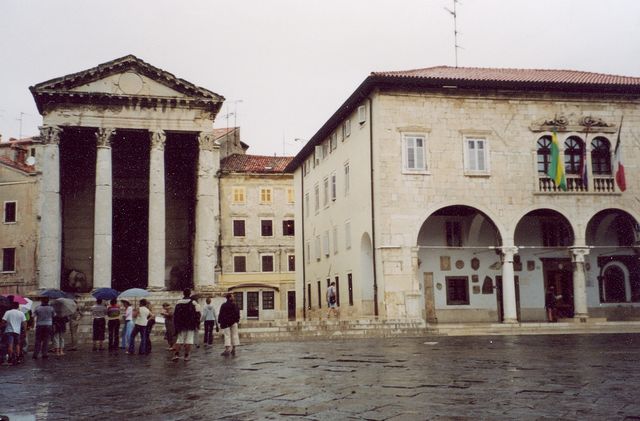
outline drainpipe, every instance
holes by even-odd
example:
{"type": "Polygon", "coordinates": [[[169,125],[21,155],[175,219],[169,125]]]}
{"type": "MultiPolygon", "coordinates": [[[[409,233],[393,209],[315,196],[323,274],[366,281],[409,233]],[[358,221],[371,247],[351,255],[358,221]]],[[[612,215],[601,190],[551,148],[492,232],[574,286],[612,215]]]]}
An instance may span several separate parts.
{"type": "Polygon", "coordinates": [[[217,260],[216,266],[214,269],[214,284],[219,287],[220,279],[215,280],[215,275],[219,268],[219,274],[221,279],[222,271],[222,219],[222,208],[221,204],[222,200],[222,191],[221,186],[223,175],[221,170],[218,170],[216,175],[218,179],[217,188],[218,186],[218,214],[219,218],[218,225],[218,244],[216,248],[217,260]]]}
{"type": "Polygon", "coordinates": [[[301,194],[300,198],[301,202],[301,217],[302,251],[302,261],[300,262],[302,267],[302,281],[303,315],[303,320],[306,320],[306,270],[305,263],[306,265],[305,250],[305,233],[304,229],[305,225],[305,219],[304,196],[304,172],[305,171],[301,170],[301,194]]]}
{"type": "Polygon", "coordinates": [[[376,269],[376,244],[375,225],[376,227],[375,218],[374,195],[374,177],[373,154],[373,129],[372,106],[372,102],[371,97],[367,97],[369,108],[369,125],[370,161],[370,180],[371,214],[372,250],[373,276],[374,307],[374,314],[377,318],[379,314],[378,303],[378,291],[376,269]]]}

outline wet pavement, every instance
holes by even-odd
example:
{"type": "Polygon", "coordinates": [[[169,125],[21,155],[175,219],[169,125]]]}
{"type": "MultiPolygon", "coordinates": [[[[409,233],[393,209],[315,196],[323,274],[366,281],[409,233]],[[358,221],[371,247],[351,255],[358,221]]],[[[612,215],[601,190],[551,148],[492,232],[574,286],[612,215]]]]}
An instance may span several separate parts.
{"type": "Polygon", "coordinates": [[[331,420],[348,419],[385,420],[456,419],[573,419],[577,420],[640,419],[640,334],[571,335],[476,337],[438,337],[263,343],[240,346],[237,357],[222,358],[220,341],[213,348],[195,350],[190,361],[173,363],[158,341],[151,356],[110,355],[106,352],[92,352],[88,349],[47,360],[28,361],[17,367],[0,366],[0,412],[12,419],[106,419],[187,420],[229,419],[238,420],[281,419],[331,420]]]}

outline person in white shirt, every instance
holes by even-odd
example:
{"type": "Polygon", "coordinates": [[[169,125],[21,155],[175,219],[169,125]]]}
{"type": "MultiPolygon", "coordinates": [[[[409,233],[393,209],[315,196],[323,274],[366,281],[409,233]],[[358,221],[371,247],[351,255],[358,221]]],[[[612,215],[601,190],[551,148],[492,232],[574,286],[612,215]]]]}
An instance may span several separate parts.
{"type": "Polygon", "coordinates": [[[126,300],[122,300],[121,302],[124,308],[124,322],[121,335],[121,344],[120,348],[124,350],[128,349],[128,347],[133,329],[133,308],[130,303],[130,302],[126,300]]]}
{"type": "Polygon", "coordinates": [[[130,340],[129,346],[127,354],[135,354],[135,339],[136,335],[140,334],[141,340],[138,352],[139,355],[147,355],[146,351],[147,349],[147,336],[146,332],[149,318],[153,317],[153,315],[147,306],[148,305],[147,300],[143,299],[140,302],[140,307],[133,310],[133,319],[134,325],[130,340]]]}
{"type": "Polygon", "coordinates": [[[2,318],[4,326],[4,332],[5,340],[7,344],[8,363],[14,365],[18,362],[16,356],[20,355],[20,334],[22,330],[26,328],[26,317],[24,313],[19,310],[19,304],[15,302],[12,302],[12,309],[7,311],[2,318]]]}

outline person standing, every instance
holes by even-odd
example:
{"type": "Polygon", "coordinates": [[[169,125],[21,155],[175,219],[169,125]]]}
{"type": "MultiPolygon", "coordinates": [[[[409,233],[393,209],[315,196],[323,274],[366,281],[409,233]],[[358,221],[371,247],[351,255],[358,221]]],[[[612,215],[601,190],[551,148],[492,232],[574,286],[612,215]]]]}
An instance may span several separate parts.
{"type": "Polygon", "coordinates": [[[195,332],[197,328],[200,318],[199,314],[200,310],[196,301],[191,298],[191,290],[187,288],[183,290],[183,298],[177,302],[174,312],[174,326],[177,337],[174,349],[174,355],[172,359],[174,362],[179,360],[181,346],[184,346],[184,361],[189,361],[191,348],[194,343],[195,332]]]}
{"type": "Polygon", "coordinates": [[[173,310],[170,305],[170,304],[166,302],[162,304],[162,309],[161,314],[165,320],[165,338],[168,344],[168,351],[173,349],[175,342],[175,333],[173,317],[173,310]]]}
{"type": "Polygon", "coordinates": [[[49,304],[49,298],[44,296],[41,300],[41,304],[34,311],[34,316],[36,320],[35,331],[35,342],[34,346],[33,359],[37,359],[39,354],[41,353],[43,358],[48,358],[48,347],[49,341],[53,333],[53,324],[54,310],[49,304]]]}
{"type": "Polygon", "coordinates": [[[206,298],[206,303],[202,310],[202,321],[204,321],[204,346],[211,346],[213,342],[213,334],[214,326],[218,332],[217,322],[215,314],[215,308],[211,302],[211,298],[206,298]]]}
{"type": "Polygon", "coordinates": [[[238,324],[240,317],[240,313],[238,308],[234,301],[234,296],[230,293],[226,293],[226,302],[222,304],[218,317],[218,322],[223,332],[225,349],[221,355],[224,356],[235,355],[237,346],[239,345],[238,324]]]}
{"type": "Polygon", "coordinates": [[[145,354],[150,354],[152,350],[151,334],[152,334],[153,327],[156,323],[155,318],[153,312],[153,308],[152,304],[149,300],[147,303],[147,308],[149,309],[151,316],[148,320],[147,326],[145,331],[146,337],[146,343],[145,354]]]}
{"type": "Polygon", "coordinates": [[[551,323],[557,322],[557,311],[556,309],[558,296],[555,295],[555,287],[551,284],[547,289],[545,297],[545,306],[547,314],[547,321],[551,323]]]}
{"type": "Polygon", "coordinates": [[[331,282],[329,287],[327,288],[326,297],[327,302],[329,309],[327,317],[330,318],[332,313],[334,314],[336,318],[338,317],[337,308],[337,295],[336,286],[335,282],[331,282]]]}
{"type": "Polygon", "coordinates": [[[105,335],[107,307],[103,303],[101,299],[97,299],[96,304],[91,307],[91,312],[93,320],[93,351],[99,350],[102,351],[103,349],[103,343],[105,339],[105,335]]]}
{"type": "Polygon", "coordinates": [[[149,318],[153,316],[147,306],[148,303],[146,299],[141,299],[139,308],[133,310],[133,320],[134,326],[130,338],[127,354],[131,355],[135,354],[135,337],[140,333],[140,343],[138,351],[138,355],[146,355],[147,339],[148,337],[146,332],[149,318]]]}
{"type": "Polygon", "coordinates": [[[109,352],[117,352],[119,343],[118,344],[119,340],[120,314],[121,313],[120,308],[117,303],[117,299],[114,298],[110,300],[110,304],[107,310],[108,343],[108,348],[109,352]]]}
{"type": "MultiPolygon", "coordinates": [[[[17,357],[20,353],[20,334],[22,330],[26,328],[26,317],[23,312],[19,310],[19,304],[12,301],[10,310],[6,311],[2,319],[5,325],[4,332],[4,337],[7,344],[8,363],[12,365],[17,365],[17,357]]],[[[13,295],[8,297],[13,301],[13,295]]]]}
{"type": "MultiPolygon", "coordinates": [[[[78,339],[78,330],[81,319],[83,315],[82,312],[78,306],[73,314],[69,318],[69,329],[71,344],[70,348],[68,348],[68,351],[77,351],[78,339]]],[[[73,301],[77,304],[78,304],[76,300],[73,301]]]]}
{"type": "Polygon", "coordinates": [[[122,300],[121,302],[124,308],[123,322],[123,326],[121,334],[121,349],[124,350],[128,349],[128,347],[133,329],[133,308],[130,303],[130,302],[126,300],[122,300]]]}
{"type": "Polygon", "coordinates": [[[55,314],[53,318],[53,340],[55,353],[57,356],[61,356],[65,355],[64,350],[64,334],[66,331],[66,325],[69,320],[68,317],[55,314]]]}

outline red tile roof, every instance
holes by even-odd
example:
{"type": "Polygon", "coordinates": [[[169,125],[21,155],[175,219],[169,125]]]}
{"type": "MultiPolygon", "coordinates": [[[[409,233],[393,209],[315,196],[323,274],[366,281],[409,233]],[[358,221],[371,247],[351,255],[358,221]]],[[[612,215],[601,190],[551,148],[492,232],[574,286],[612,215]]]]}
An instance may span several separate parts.
{"type": "Polygon", "coordinates": [[[371,76],[431,79],[439,79],[469,81],[550,83],[592,85],[631,85],[636,86],[640,85],[640,77],[623,76],[571,70],[525,69],[495,68],[483,68],[439,66],[427,68],[401,71],[373,72],[371,76]]]}
{"type": "Polygon", "coordinates": [[[5,165],[12,168],[25,172],[25,173],[34,174],[37,172],[34,166],[30,166],[23,163],[20,163],[13,160],[7,157],[1,156],[0,157],[0,165],[5,165]]]}
{"type": "Polygon", "coordinates": [[[287,166],[294,157],[284,157],[238,154],[234,154],[224,158],[221,162],[221,171],[226,172],[268,173],[284,173],[287,166]]]}

